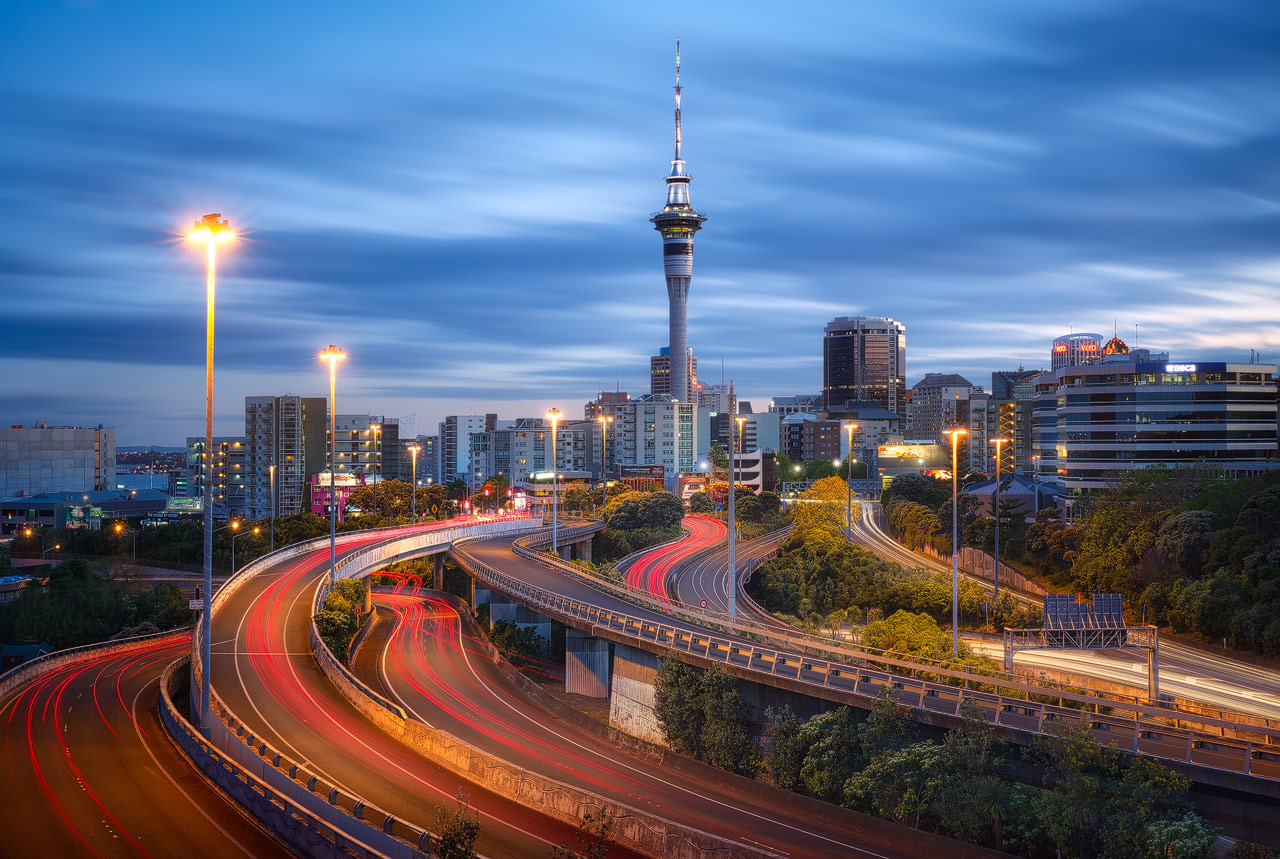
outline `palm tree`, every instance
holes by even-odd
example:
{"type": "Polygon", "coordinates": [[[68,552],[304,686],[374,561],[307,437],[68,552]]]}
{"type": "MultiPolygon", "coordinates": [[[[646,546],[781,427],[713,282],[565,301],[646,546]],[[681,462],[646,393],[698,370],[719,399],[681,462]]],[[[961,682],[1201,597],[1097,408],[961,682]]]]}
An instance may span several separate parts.
{"type": "Polygon", "coordinates": [[[995,775],[989,775],[979,782],[976,794],[980,809],[991,817],[997,850],[1002,849],[1002,823],[1008,813],[1011,800],[1010,791],[1008,785],[995,775]]]}

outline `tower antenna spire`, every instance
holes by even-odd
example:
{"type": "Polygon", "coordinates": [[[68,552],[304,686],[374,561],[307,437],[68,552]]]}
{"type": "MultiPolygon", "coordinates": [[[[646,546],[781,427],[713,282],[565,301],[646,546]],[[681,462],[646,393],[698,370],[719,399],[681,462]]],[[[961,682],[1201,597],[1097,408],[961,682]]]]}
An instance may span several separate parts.
{"type": "Polygon", "coordinates": [[[676,43],[675,66],[675,84],[674,89],[675,95],[674,132],[674,160],[678,161],[682,160],[682,122],[681,99],[682,90],[680,77],[681,71],[680,48],[680,40],[677,36],[676,43]]]}

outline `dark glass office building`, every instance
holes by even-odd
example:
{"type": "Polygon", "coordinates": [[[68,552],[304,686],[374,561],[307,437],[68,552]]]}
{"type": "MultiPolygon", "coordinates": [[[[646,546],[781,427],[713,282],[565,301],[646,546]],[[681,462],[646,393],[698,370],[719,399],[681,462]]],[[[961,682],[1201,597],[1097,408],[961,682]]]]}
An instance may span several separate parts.
{"type": "Polygon", "coordinates": [[[900,415],[904,414],[905,368],[905,327],[894,319],[883,317],[841,317],[833,320],[825,327],[823,343],[823,405],[826,410],[839,409],[848,401],[873,401],[888,411],[900,415]]]}

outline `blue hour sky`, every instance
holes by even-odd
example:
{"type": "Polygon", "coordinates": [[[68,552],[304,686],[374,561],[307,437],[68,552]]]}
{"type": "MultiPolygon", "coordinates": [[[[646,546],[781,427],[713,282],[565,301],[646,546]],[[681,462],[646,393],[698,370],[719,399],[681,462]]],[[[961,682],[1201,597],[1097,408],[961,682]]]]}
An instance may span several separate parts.
{"type": "Polygon", "coordinates": [[[691,3],[686,6],[605,3],[296,3],[8,0],[0,8],[0,421],[116,425],[121,445],[176,444],[203,429],[203,258],[179,237],[201,213],[222,211],[243,235],[225,257],[219,285],[215,432],[239,434],[245,394],[325,394],[326,375],[315,353],[334,342],[351,354],[340,374],[339,411],[415,415],[422,433],[447,413],[539,414],[554,403],[573,415],[601,388],[646,392],[648,359],[667,339],[660,242],[646,218],[661,205],[671,145],[672,40],[684,38],[685,152],[695,205],[710,216],[696,243],[689,335],[706,380],[718,381],[720,361],[758,409],[772,396],[820,389],[822,326],[835,315],[891,315],[907,325],[909,384],[928,371],[960,372],[985,385],[992,370],[1046,365],[1050,339],[1071,329],[1109,333],[1185,360],[1280,358],[1280,12],[1272,2],[1099,2],[691,3]]]}

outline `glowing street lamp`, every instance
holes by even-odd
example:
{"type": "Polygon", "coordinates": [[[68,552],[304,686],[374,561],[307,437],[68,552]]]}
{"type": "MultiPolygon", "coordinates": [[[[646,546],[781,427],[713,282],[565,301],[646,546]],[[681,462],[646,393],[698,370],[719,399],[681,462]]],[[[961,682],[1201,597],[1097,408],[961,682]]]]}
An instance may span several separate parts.
{"type": "Polygon", "coordinates": [[[958,657],[958,522],[957,507],[958,485],[958,445],[960,436],[967,434],[967,430],[957,427],[943,433],[950,436],[953,456],[952,471],[953,480],[952,517],[953,544],[952,561],[952,615],[953,637],[953,656],[958,657]]]}
{"type": "Polygon", "coordinates": [[[851,422],[844,425],[848,433],[848,451],[847,455],[848,461],[847,477],[846,481],[847,487],[847,529],[849,533],[849,539],[852,539],[852,469],[853,459],[852,454],[853,436],[859,425],[855,422],[851,422]]]}
{"type": "Polygon", "coordinates": [[[131,534],[132,538],[132,556],[135,562],[137,561],[136,544],[136,530],[125,528],[121,523],[117,523],[114,529],[117,535],[119,535],[126,532],[131,534]]]}
{"type": "Polygon", "coordinates": [[[553,461],[552,465],[553,479],[553,491],[552,495],[553,505],[553,551],[558,557],[558,460],[557,429],[558,421],[563,417],[559,409],[552,407],[545,416],[551,422],[552,434],[553,461]]]}
{"type": "Polygon", "coordinates": [[[1002,445],[1011,441],[1007,438],[999,437],[989,441],[996,446],[996,479],[993,506],[993,512],[995,520],[995,540],[994,545],[995,555],[993,601],[991,605],[995,606],[999,596],[1000,548],[1000,518],[999,507],[1000,491],[1001,449],[1002,445]]]}
{"type": "Polygon", "coordinates": [[[607,506],[607,479],[608,470],[607,447],[607,425],[613,422],[613,416],[597,416],[596,420],[601,424],[602,430],[602,506],[607,506]]]}
{"type": "Polygon", "coordinates": [[[412,461],[412,470],[413,478],[411,490],[412,520],[412,524],[416,524],[416,495],[417,485],[416,469],[417,455],[421,450],[421,446],[416,444],[408,446],[412,461]]]}
{"type": "Polygon", "coordinates": [[[206,300],[205,426],[205,441],[203,451],[203,511],[204,515],[202,612],[201,635],[198,645],[201,649],[201,694],[199,720],[201,730],[206,738],[210,737],[210,723],[212,607],[213,503],[212,457],[213,441],[213,389],[215,325],[216,266],[217,246],[235,239],[235,234],[227,220],[222,218],[220,213],[212,213],[195,222],[188,238],[193,241],[206,243],[207,251],[206,300]]]}
{"type": "Polygon", "coordinates": [[[330,461],[329,465],[330,475],[330,494],[329,498],[331,526],[331,582],[336,581],[336,519],[337,503],[335,473],[336,464],[336,363],[346,357],[342,349],[332,344],[320,353],[319,358],[329,362],[330,399],[330,461]]]}

